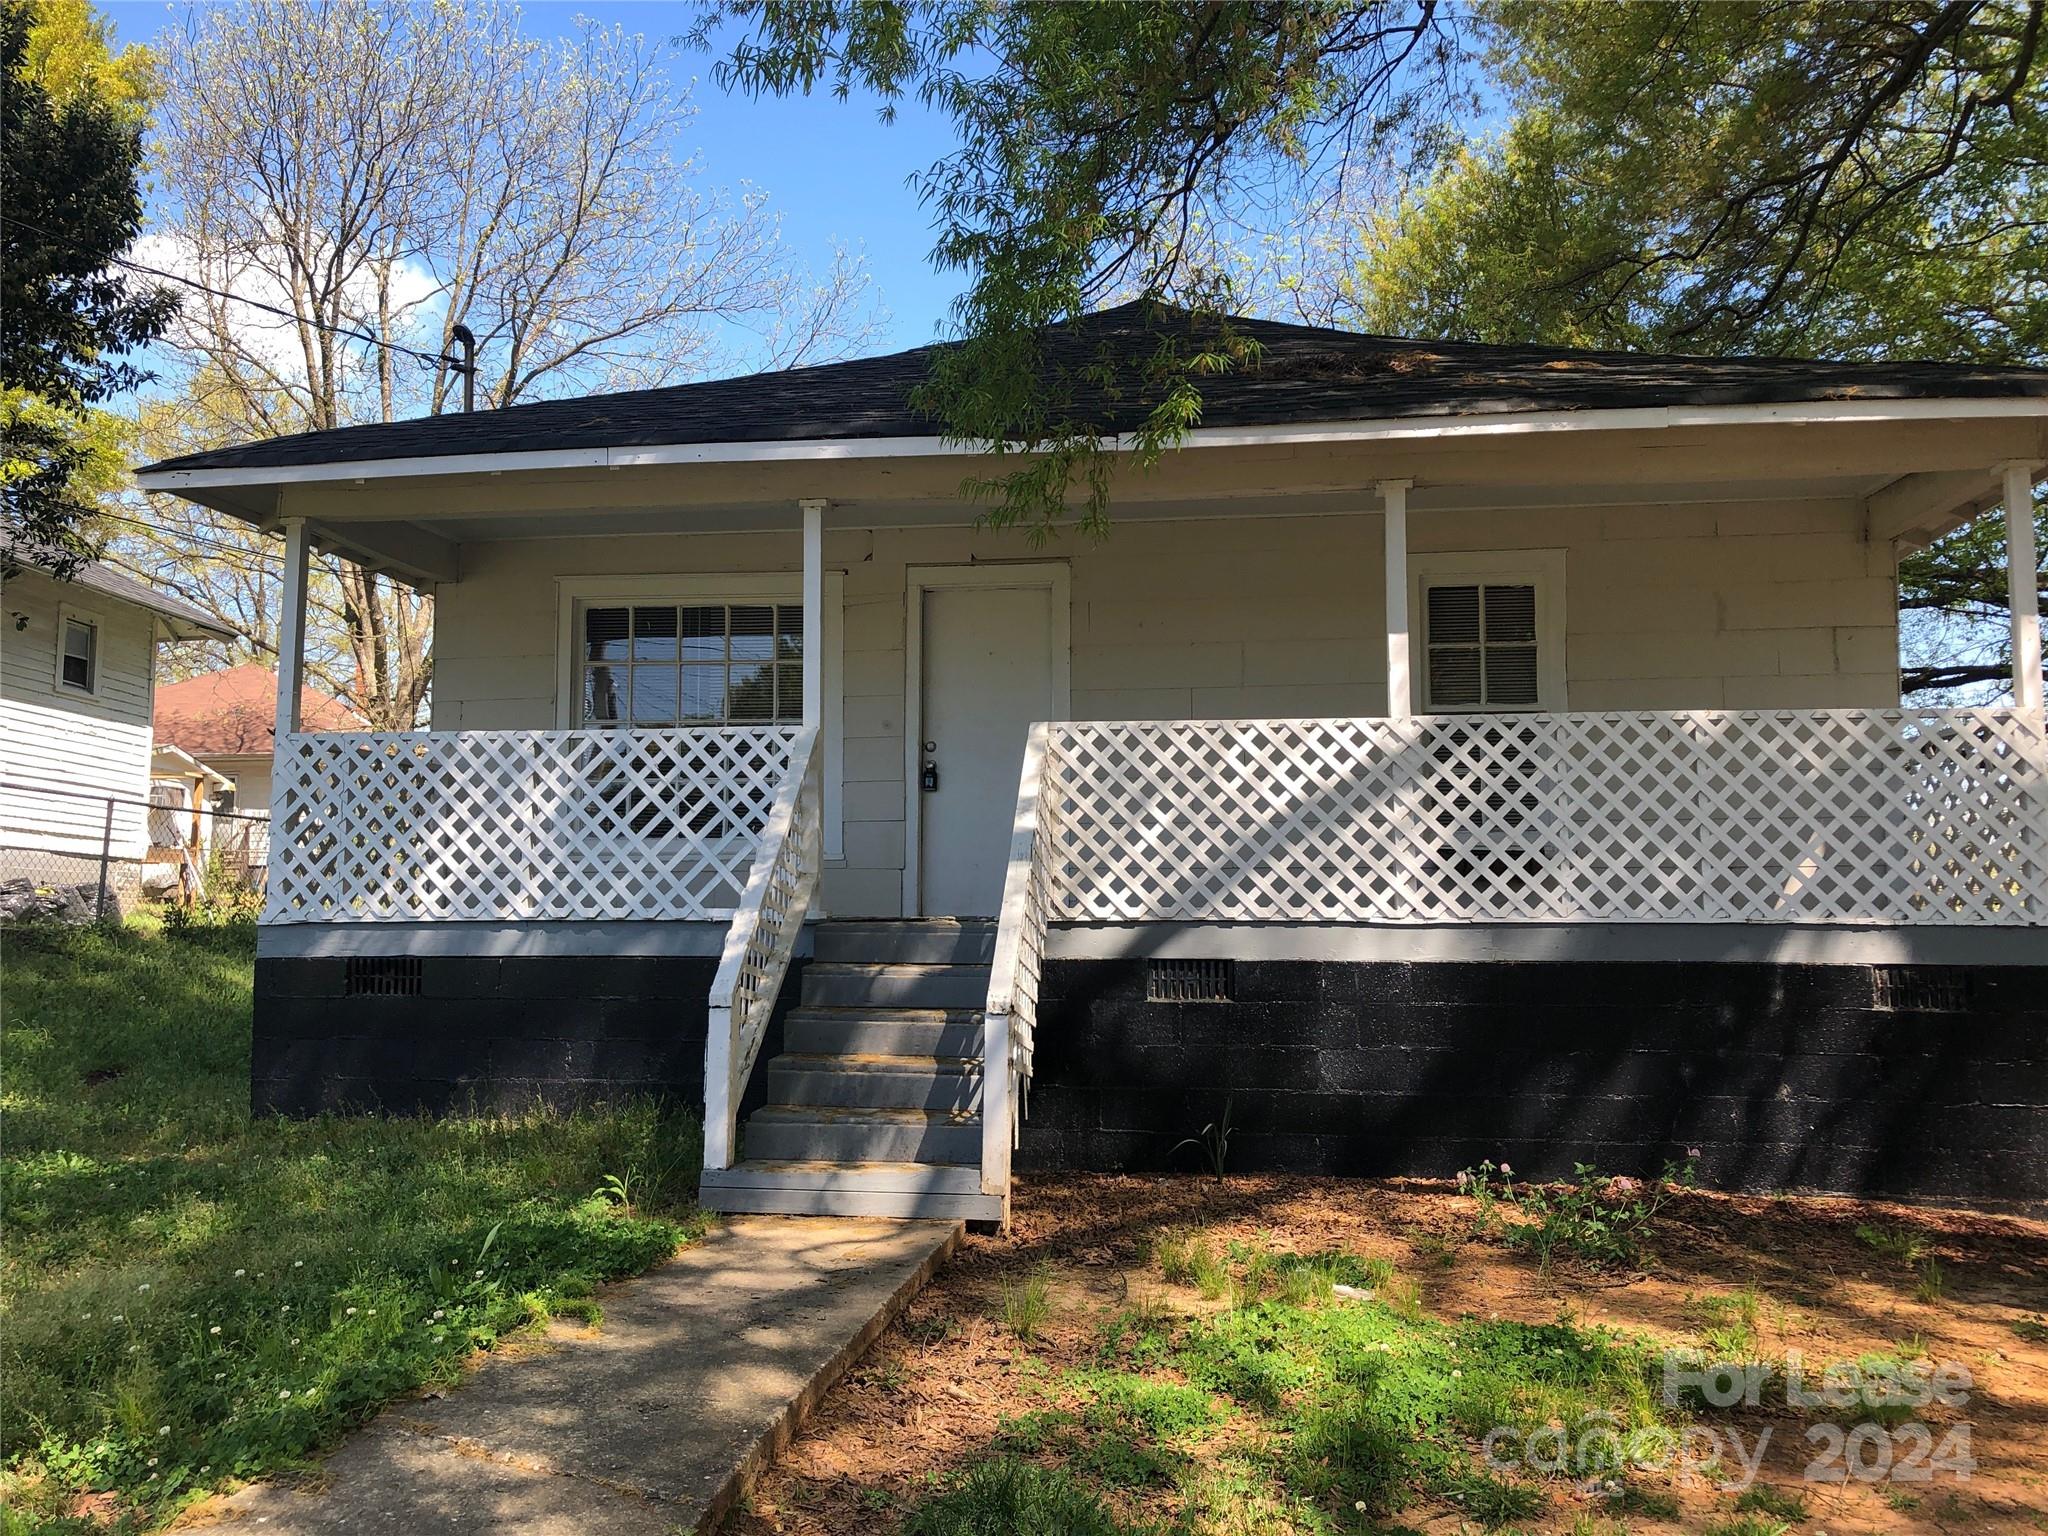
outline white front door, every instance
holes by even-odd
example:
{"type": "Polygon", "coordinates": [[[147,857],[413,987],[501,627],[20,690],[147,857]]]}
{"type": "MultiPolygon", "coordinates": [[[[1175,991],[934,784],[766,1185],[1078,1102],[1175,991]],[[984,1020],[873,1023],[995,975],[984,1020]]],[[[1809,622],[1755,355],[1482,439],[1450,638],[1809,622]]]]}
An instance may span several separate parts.
{"type": "Polygon", "coordinates": [[[1059,718],[1064,710],[1065,614],[1055,584],[1041,578],[1019,585],[947,585],[938,573],[920,590],[922,726],[911,793],[918,817],[918,914],[991,917],[1000,906],[1023,752],[1032,722],[1059,718]]]}

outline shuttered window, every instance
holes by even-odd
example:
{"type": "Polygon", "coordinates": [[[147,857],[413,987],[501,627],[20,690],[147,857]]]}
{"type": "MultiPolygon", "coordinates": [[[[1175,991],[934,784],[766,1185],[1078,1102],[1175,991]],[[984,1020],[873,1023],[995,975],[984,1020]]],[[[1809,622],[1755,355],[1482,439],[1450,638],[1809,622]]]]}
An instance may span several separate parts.
{"type": "Polygon", "coordinates": [[[1532,582],[1434,581],[1425,587],[1426,660],[1425,705],[1430,710],[1511,710],[1537,707],[1540,697],[1540,664],[1537,611],[1538,589],[1532,582]]]}
{"type": "Polygon", "coordinates": [[[587,725],[675,726],[796,722],[802,715],[802,607],[794,604],[673,604],[587,605],[581,610],[581,721],[587,725]]]}

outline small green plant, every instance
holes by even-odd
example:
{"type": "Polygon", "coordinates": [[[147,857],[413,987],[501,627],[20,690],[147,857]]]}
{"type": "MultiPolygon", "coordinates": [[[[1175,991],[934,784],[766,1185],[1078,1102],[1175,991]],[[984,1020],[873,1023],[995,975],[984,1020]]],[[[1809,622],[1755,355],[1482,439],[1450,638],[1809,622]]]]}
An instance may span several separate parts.
{"type": "Polygon", "coordinates": [[[1921,1502],[1919,1496],[1903,1488],[1893,1487],[1885,1490],[1883,1497],[1885,1503],[1894,1510],[1905,1512],[1918,1508],[1921,1502]]]}
{"type": "Polygon", "coordinates": [[[1547,1502],[1542,1489],[1532,1484],[1516,1482],[1472,1470],[1452,1479],[1445,1488],[1445,1495],[1467,1514],[1489,1528],[1497,1528],[1511,1521],[1533,1518],[1541,1512],[1547,1502]]]}
{"type": "Polygon", "coordinates": [[[1457,1258],[1456,1250],[1448,1239],[1441,1234],[1417,1228],[1411,1228],[1405,1233],[1419,1265],[1448,1271],[1455,1266],[1457,1258]]]}
{"type": "Polygon", "coordinates": [[[1684,1162],[1667,1162],[1659,1177],[1648,1182],[1625,1175],[1601,1175],[1591,1164],[1575,1163],[1573,1178],[1547,1185],[1526,1181],[1516,1184],[1510,1164],[1487,1161],[1458,1175],[1459,1187],[1476,1201],[1478,1228],[1487,1233],[1500,1231],[1506,1243],[1532,1252],[1546,1272],[1560,1251],[1602,1268],[1639,1263],[1660,1209],[1673,1189],[1695,1183],[1695,1153],[1689,1151],[1684,1162]],[[1517,1212],[1523,1220],[1503,1223],[1503,1208],[1517,1212]]]}
{"type": "Polygon", "coordinates": [[[1906,1265],[1915,1264],[1929,1252],[1925,1233],[1909,1227],[1892,1227],[1875,1224],[1861,1224],[1854,1230],[1856,1239],[1879,1255],[1906,1265]]]}
{"type": "Polygon", "coordinates": [[[1090,1488],[1066,1468],[1048,1468],[1003,1455],[975,1465],[911,1511],[900,1526],[903,1536],[1028,1536],[1128,1536],[1128,1531],[1090,1488]]]}
{"type": "Polygon", "coordinates": [[[1152,1247],[1152,1255],[1164,1279],[1172,1284],[1186,1285],[1193,1283],[1194,1267],[1194,1255],[1201,1243],[1196,1235],[1182,1231],[1167,1231],[1156,1235],[1152,1247]]]}
{"type": "Polygon", "coordinates": [[[1915,1284],[1915,1296],[1924,1303],[1934,1303],[1943,1297],[1946,1287],[1946,1279],[1943,1267],[1937,1258],[1930,1256],[1922,1260],[1918,1268],[1915,1284]]]}
{"type": "Polygon", "coordinates": [[[1702,1323],[1700,1338],[1709,1356],[1716,1361],[1746,1362],[1755,1359],[1762,1298],[1754,1284],[1748,1284],[1731,1295],[1704,1294],[1687,1298],[1686,1310],[1702,1323]]]}
{"type": "Polygon", "coordinates": [[[1799,1494],[1779,1489],[1767,1483],[1756,1483],[1746,1490],[1736,1500],[1735,1507],[1738,1512],[1763,1514],[1794,1522],[1802,1522],[1810,1518],[1809,1509],[1805,1499],[1799,1494]]]}
{"type": "Polygon", "coordinates": [[[1183,1139],[1169,1151],[1169,1158],[1177,1155],[1183,1148],[1192,1147],[1198,1149],[1208,1170],[1216,1181],[1221,1182],[1226,1176],[1231,1137],[1233,1132],[1232,1119],[1234,1096],[1227,1095],[1219,1117],[1205,1125],[1196,1136],[1183,1139]]]}
{"type": "Polygon", "coordinates": [[[2038,1344],[2048,1344],[2048,1317],[2037,1317],[2013,1319],[2009,1325],[2013,1333],[2023,1341],[2038,1344]]]}
{"type": "Polygon", "coordinates": [[[1000,1286],[1000,1313],[1003,1323],[1019,1341],[1028,1343],[1036,1337],[1051,1312],[1050,1278],[1043,1268],[1015,1280],[1005,1277],[1000,1286]]]}
{"type": "Polygon", "coordinates": [[[1792,1527],[1786,1521],[1753,1514],[1744,1514],[1710,1523],[1705,1529],[1704,1536],[1786,1536],[1792,1527]]]}
{"type": "Polygon", "coordinates": [[[621,1211],[629,1213],[634,1209],[635,1176],[630,1172],[626,1174],[608,1173],[602,1178],[593,1193],[592,1198],[621,1211]]]}
{"type": "Polygon", "coordinates": [[[1221,1300],[1230,1297],[1232,1290],[1232,1276],[1228,1260],[1206,1245],[1198,1243],[1191,1253],[1189,1271],[1191,1281],[1206,1300],[1221,1300]]]}

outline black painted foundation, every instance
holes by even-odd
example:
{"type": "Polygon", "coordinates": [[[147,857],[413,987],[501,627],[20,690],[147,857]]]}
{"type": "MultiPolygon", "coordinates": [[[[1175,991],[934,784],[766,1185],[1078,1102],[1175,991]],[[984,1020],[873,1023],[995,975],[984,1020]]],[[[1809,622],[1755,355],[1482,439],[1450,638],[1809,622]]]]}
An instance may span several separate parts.
{"type": "MultiPolygon", "coordinates": [[[[1367,963],[1237,961],[1232,1002],[1148,1003],[1144,960],[1052,961],[1041,992],[1036,1065],[1019,1169],[1195,1170],[1197,1155],[1173,1147],[1230,1108],[1232,1170],[1447,1176],[1490,1157],[1535,1178],[1569,1173],[1577,1161],[1615,1172],[1651,1173],[1697,1146],[1702,1182],[1731,1190],[1797,1189],[1998,1202],[2048,1201],[2048,965],[1890,970],[1886,992],[1867,965],[1612,961],[1367,963]]],[[[423,957],[415,995],[350,995],[344,959],[266,958],[257,962],[252,1098],[258,1111],[301,1115],[333,1110],[454,1113],[590,1103],[646,1094],[700,1107],[710,957],[423,957]]],[[[800,961],[781,995],[784,1010],[800,992],[800,961]]],[[[780,1051],[780,1008],[761,1059],[780,1051]]]]}
{"type": "MultiPolygon", "coordinates": [[[[560,1108],[648,1095],[702,1109],[707,997],[719,963],[715,956],[646,956],[471,957],[419,956],[417,993],[351,995],[345,958],[260,958],[256,965],[251,1101],[258,1112],[306,1115],[330,1111],[438,1114],[524,1110],[542,1103],[560,1108]]],[[[795,963],[762,1052],[763,1061],[780,1050],[782,1014],[799,989],[802,961],[795,963]]]]}
{"type": "Polygon", "coordinates": [[[1380,963],[1236,962],[1233,1002],[1148,1003],[1144,960],[1054,961],[1043,980],[1029,1118],[1022,1133],[1019,1168],[1194,1169],[1200,1158],[1179,1143],[1231,1108],[1231,1169],[1373,1176],[1448,1176],[1491,1157],[1536,1178],[1570,1173],[1576,1161],[1617,1172],[1651,1173],[1698,1147],[1701,1182],[1735,1190],[1805,1189],[1912,1197],[2034,1202],[2048,1198],[2048,966],[1888,971],[1883,995],[1869,965],[1581,962],[1380,963]],[[1921,991],[1939,996],[1939,1012],[1878,1006],[1921,991]]]}

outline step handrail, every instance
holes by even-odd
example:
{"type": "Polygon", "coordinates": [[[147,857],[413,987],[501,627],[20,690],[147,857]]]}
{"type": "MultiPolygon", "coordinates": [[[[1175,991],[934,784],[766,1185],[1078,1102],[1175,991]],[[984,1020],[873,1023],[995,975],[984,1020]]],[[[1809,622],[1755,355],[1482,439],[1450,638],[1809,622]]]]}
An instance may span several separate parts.
{"type": "Polygon", "coordinates": [[[1011,1162],[1032,1070],[1039,987],[1053,903],[1056,791],[1054,784],[1056,762],[1051,725],[1040,721],[1031,727],[1022,766],[984,1016],[981,1189],[1002,1199],[1007,1222],[1011,1162]]]}
{"type": "Polygon", "coordinates": [[[737,1111],[815,894],[822,866],[822,753],[817,750],[818,726],[804,726],[791,742],[789,763],[766,818],[745,890],[727,931],[719,967],[709,994],[705,1067],[704,1169],[723,1170],[734,1161],[737,1111]]]}

